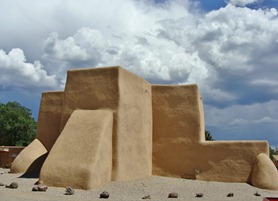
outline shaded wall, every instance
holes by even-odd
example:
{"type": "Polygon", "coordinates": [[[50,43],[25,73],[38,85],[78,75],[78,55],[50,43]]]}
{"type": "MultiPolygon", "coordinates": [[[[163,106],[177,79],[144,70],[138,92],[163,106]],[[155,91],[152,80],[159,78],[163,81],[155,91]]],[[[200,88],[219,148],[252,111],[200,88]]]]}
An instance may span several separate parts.
{"type": "Polygon", "coordinates": [[[150,176],[152,172],[152,133],[151,86],[143,79],[119,67],[111,67],[107,68],[100,68],[72,70],[68,71],[67,81],[63,98],[63,107],[61,121],[61,132],[72,113],[76,109],[96,110],[103,109],[110,109],[113,113],[113,132],[112,139],[113,145],[113,165],[112,180],[123,180],[150,176]]]}
{"type": "Polygon", "coordinates": [[[60,130],[61,118],[63,103],[63,91],[58,91],[56,92],[43,92],[41,99],[39,115],[38,114],[37,132],[36,139],[26,147],[16,159],[14,163],[11,168],[11,172],[16,173],[28,172],[29,173],[39,173],[41,168],[48,153],[50,151],[56,140],[60,134],[60,130]]]}
{"type": "Polygon", "coordinates": [[[54,186],[70,186],[74,188],[91,189],[99,186],[111,181],[112,167],[112,135],[113,115],[111,110],[75,110],[70,117],[63,130],[50,152],[40,172],[40,182],[47,185],[54,186]]]}
{"type": "Polygon", "coordinates": [[[25,149],[23,149],[20,153],[15,159],[11,167],[10,172],[13,173],[39,173],[39,172],[44,161],[48,153],[48,152],[42,143],[38,139],[34,139],[25,149]]]}
{"type": "Polygon", "coordinates": [[[0,167],[3,168],[10,168],[13,162],[18,155],[25,147],[6,146],[0,146],[0,167]]]}
{"type": "Polygon", "coordinates": [[[63,102],[63,98],[64,92],[62,91],[59,91],[55,92],[46,92],[42,93],[42,97],[41,100],[37,126],[37,138],[45,147],[49,152],[60,134],[61,114],[62,114],[63,102]]]}
{"type": "Polygon", "coordinates": [[[43,163],[40,175],[41,181],[57,186],[64,186],[73,182],[77,188],[89,189],[103,184],[111,180],[115,181],[133,179],[156,175],[229,182],[249,182],[258,187],[273,189],[278,188],[272,184],[278,181],[278,173],[269,158],[265,157],[268,153],[268,143],[264,141],[229,141],[206,142],[205,137],[203,104],[197,85],[151,85],[143,79],[120,67],[81,69],[68,71],[67,81],[64,92],[51,92],[43,93],[38,121],[37,138],[19,154],[11,168],[11,172],[18,172],[39,171],[43,163]],[[265,175],[266,170],[277,173],[275,176],[265,175]],[[72,175],[78,175],[76,180],[71,180],[72,175]]]}
{"type": "Polygon", "coordinates": [[[117,135],[114,134],[113,142],[114,146],[113,155],[113,180],[123,180],[140,178],[152,175],[152,104],[151,85],[142,78],[135,75],[123,69],[119,69],[119,96],[120,98],[118,110],[117,125],[117,135]]]}
{"type": "Polygon", "coordinates": [[[265,141],[239,141],[235,142],[231,141],[227,142],[223,141],[211,142],[205,142],[204,122],[204,118],[202,102],[197,85],[170,86],[164,85],[152,85],[153,105],[153,174],[156,175],[177,177],[216,181],[235,182],[250,182],[249,178],[254,161],[259,153],[264,153],[268,154],[268,143],[265,141]]]}

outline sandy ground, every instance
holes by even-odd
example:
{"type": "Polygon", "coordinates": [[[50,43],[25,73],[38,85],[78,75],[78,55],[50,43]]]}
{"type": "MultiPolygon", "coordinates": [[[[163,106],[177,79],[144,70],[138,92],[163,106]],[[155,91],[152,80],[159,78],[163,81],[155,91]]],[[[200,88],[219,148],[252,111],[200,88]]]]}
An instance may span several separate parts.
{"type": "Polygon", "coordinates": [[[8,174],[9,169],[0,169],[0,182],[8,185],[12,182],[17,182],[19,186],[17,189],[10,189],[0,185],[0,201],[41,201],[45,200],[54,201],[83,201],[104,200],[99,198],[99,194],[103,191],[109,191],[110,197],[106,200],[117,201],[128,201],[145,200],[141,198],[150,194],[151,200],[163,201],[164,200],[172,200],[195,201],[199,200],[206,201],[223,201],[228,200],[247,201],[262,201],[263,197],[278,196],[278,191],[274,191],[259,189],[244,183],[233,183],[211,182],[164,177],[154,176],[149,178],[122,182],[112,182],[106,185],[96,189],[87,191],[75,189],[75,195],[65,195],[65,188],[49,187],[46,192],[33,192],[32,189],[35,182],[39,179],[35,178],[22,178],[20,174],[8,174]],[[168,198],[169,192],[174,192],[178,193],[178,198],[168,198]],[[195,197],[196,193],[204,193],[202,198],[195,197]],[[227,197],[227,193],[233,193],[234,197],[227,197]],[[254,195],[256,191],[262,195],[258,197],[254,195]]]}

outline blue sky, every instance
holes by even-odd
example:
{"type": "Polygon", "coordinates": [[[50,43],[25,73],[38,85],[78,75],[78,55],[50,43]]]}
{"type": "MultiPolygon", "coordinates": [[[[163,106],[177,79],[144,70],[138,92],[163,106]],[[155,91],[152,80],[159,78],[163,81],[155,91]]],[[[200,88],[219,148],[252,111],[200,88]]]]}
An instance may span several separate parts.
{"type": "Polygon", "coordinates": [[[143,77],[151,83],[168,84],[185,84],[194,83],[198,84],[204,101],[206,129],[210,131],[216,140],[268,140],[272,146],[278,146],[278,36],[278,0],[227,0],[223,1],[209,0],[118,0],[114,1],[108,0],[97,1],[83,0],[54,0],[42,3],[35,0],[14,0],[8,1],[0,0],[0,102],[17,101],[32,110],[36,119],[38,115],[41,93],[45,91],[63,90],[65,82],[67,70],[75,68],[109,66],[120,65],[138,75],[143,77]]]}

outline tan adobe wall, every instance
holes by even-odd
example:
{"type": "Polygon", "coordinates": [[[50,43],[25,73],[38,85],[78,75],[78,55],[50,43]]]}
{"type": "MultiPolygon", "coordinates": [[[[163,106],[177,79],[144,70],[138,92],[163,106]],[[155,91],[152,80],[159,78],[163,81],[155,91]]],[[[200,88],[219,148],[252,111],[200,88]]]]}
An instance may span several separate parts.
{"type": "Polygon", "coordinates": [[[11,168],[11,172],[17,173],[18,172],[39,173],[42,165],[48,153],[51,149],[56,140],[60,134],[60,127],[62,110],[63,102],[63,91],[58,91],[56,92],[46,92],[42,93],[39,115],[38,114],[37,132],[36,139],[27,147],[21,153],[16,159],[12,167],[11,168]]]}
{"type": "Polygon", "coordinates": [[[212,181],[233,182],[240,182],[249,183],[251,182],[250,178],[254,162],[258,154],[263,153],[268,154],[268,145],[267,141],[217,141],[213,142],[206,142],[195,148],[196,152],[196,156],[200,158],[199,162],[195,163],[196,167],[200,170],[200,174],[197,177],[197,179],[202,180],[212,181]]]}
{"type": "Polygon", "coordinates": [[[112,167],[112,135],[113,115],[111,110],[75,110],[70,117],[63,130],[50,152],[45,162],[42,167],[40,175],[40,182],[47,185],[56,186],[70,186],[74,188],[89,189],[94,188],[110,181],[111,181],[112,167]]]}
{"type": "Polygon", "coordinates": [[[119,101],[117,123],[117,134],[114,133],[113,144],[114,144],[113,155],[113,169],[112,180],[123,180],[140,178],[152,175],[152,104],[151,85],[141,78],[123,69],[119,69],[119,101]]]}
{"type": "Polygon", "coordinates": [[[10,168],[13,162],[18,155],[25,147],[8,146],[0,146],[0,168],[10,168]]]}
{"type": "Polygon", "coordinates": [[[260,153],[256,158],[254,163],[250,179],[251,179],[251,185],[261,188],[266,189],[274,190],[278,190],[278,172],[275,166],[269,158],[269,155],[263,154],[265,153],[260,153]]]}
{"type": "Polygon", "coordinates": [[[113,167],[112,180],[122,180],[150,176],[152,167],[151,163],[152,153],[152,146],[151,142],[152,136],[152,124],[151,119],[152,115],[151,106],[151,86],[143,79],[119,67],[111,67],[107,68],[85,69],[68,71],[68,75],[64,94],[61,127],[62,129],[73,111],[76,109],[88,109],[92,110],[103,109],[109,109],[113,111],[113,167]]]}
{"type": "Polygon", "coordinates": [[[65,89],[63,100],[63,107],[61,120],[60,131],[62,131],[67,121],[72,113],[76,109],[88,109],[92,110],[103,109],[110,109],[116,112],[117,107],[118,109],[119,93],[118,83],[119,75],[119,69],[116,67],[112,67],[110,68],[83,69],[75,70],[69,70],[67,75],[67,79],[65,89]]]}
{"type": "Polygon", "coordinates": [[[14,161],[10,170],[11,173],[38,173],[48,153],[46,149],[41,142],[37,139],[35,139],[32,143],[28,145],[25,149],[21,151],[14,161]]]}
{"type": "Polygon", "coordinates": [[[170,86],[164,85],[152,85],[153,105],[153,174],[157,175],[178,177],[187,178],[196,178],[196,168],[198,171],[197,179],[214,181],[237,182],[250,182],[249,178],[252,168],[253,163],[258,154],[263,153],[268,154],[268,143],[263,141],[255,142],[250,141],[226,142],[217,141],[215,142],[205,142],[204,121],[204,116],[202,108],[202,102],[197,85],[170,86]]]}
{"type": "MultiPolygon", "coordinates": [[[[51,144],[47,140],[46,133],[51,132],[50,129],[43,130],[44,125],[52,125],[53,132],[56,139],[57,128],[59,116],[61,110],[61,123],[60,130],[64,131],[63,129],[71,115],[75,111],[81,109],[96,111],[102,109],[111,110],[113,114],[113,152],[112,161],[113,167],[111,180],[124,180],[149,176],[152,174],[152,131],[151,86],[143,79],[125,70],[118,67],[107,68],[74,70],[68,72],[67,82],[64,93],[60,92],[51,94],[47,93],[43,95],[40,117],[41,124],[40,140],[46,144],[45,141],[51,144]],[[56,116],[55,122],[50,122],[54,120],[50,116],[56,116]],[[48,112],[47,108],[51,108],[52,112],[48,112]],[[62,108],[60,102],[62,96],[62,108]]],[[[52,170],[56,169],[50,164],[56,164],[54,155],[60,157],[64,153],[51,150],[47,159],[41,171],[41,180],[54,185],[51,179],[46,179],[50,177],[47,170],[52,170]]],[[[92,184],[89,186],[80,185],[84,188],[92,188],[92,184]]],[[[61,139],[55,147],[60,146],[61,139]]],[[[79,137],[75,145],[79,147],[78,143],[79,137]]],[[[54,178],[58,175],[64,175],[56,173],[54,178]]],[[[95,172],[100,170],[91,169],[95,172]]]]}
{"type": "Polygon", "coordinates": [[[48,151],[50,151],[53,145],[60,134],[60,130],[61,116],[63,105],[63,91],[59,91],[55,92],[46,92],[42,93],[42,96],[40,105],[40,109],[38,118],[37,129],[37,138],[45,147],[48,151]]]}
{"type": "Polygon", "coordinates": [[[97,68],[73,70],[68,71],[68,76],[64,92],[53,92],[43,93],[39,117],[37,138],[17,156],[11,168],[11,172],[40,172],[40,181],[53,186],[62,186],[71,185],[77,188],[88,189],[94,188],[112,180],[117,181],[147,177],[153,174],[157,175],[215,181],[236,182],[247,182],[259,188],[278,189],[278,174],[274,165],[268,157],[268,143],[264,141],[227,141],[205,142],[203,103],[197,85],[151,85],[143,79],[119,67],[109,67],[107,68],[97,68]]]}
{"type": "Polygon", "coordinates": [[[153,137],[155,142],[154,146],[158,145],[167,144],[172,141],[177,140],[181,138],[185,141],[189,143],[197,143],[203,140],[201,133],[204,133],[204,117],[203,111],[200,110],[201,104],[202,104],[197,85],[152,85],[152,96],[153,118],[153,137]]]}

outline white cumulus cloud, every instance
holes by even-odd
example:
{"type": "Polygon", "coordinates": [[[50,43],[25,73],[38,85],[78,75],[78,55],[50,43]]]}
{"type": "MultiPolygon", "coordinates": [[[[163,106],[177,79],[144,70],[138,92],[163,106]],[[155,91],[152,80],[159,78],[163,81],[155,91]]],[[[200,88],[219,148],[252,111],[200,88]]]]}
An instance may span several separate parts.
{"type": "Polygon", "coordinates": [[[278,13],[276,8],[268,8],[252,9],[244,6],[251,4],[260,4],[262,0],[229,0],[227,6],[206,13],[198,9],[198,2],[190,0],[170,0],[159,4],[146,0],[105,0],[99,1],[83,0],[79,1],[71,0],[64,1],[56,0],[42,3],[35,0],[29,0],[23,1],[16,0],[2,2],[0,9],[0,23],[1,27],[0,48],[0,88],[20,88],[27,90],[32,89],[59,88],[57,83],[65,81],[66,71],[73,68],[108,66],[120,65],[153,83],[168,84],[198,83],[205,105],[206,121],[207,125],[212,127],[243,128],[252,130],[254,126],[264,125],[272,134],[275,129],[274,125],[278,114],[277,108],[278,92],[277,86],[278,46],[278,13]]]}
{"type": "Polygon", "coordinates": [[[28,63],[22,50],[17,48],[11,50],[8,54],[0,49],[0,72],[1,70],[0,79],[0,87],[5,89],[6,88],[20,88],[25,89],[30,88],[54,88],[58,87],[55,77],[55,75],[48,75],[39,61],[35,61],[34,63],[28,63]]]}
{"type": "Polygon", "coordinates": [[[45,40],[44,47],[45,53],[44,58],[52,62],[67,66],[82,67],[86,66],[90,67],[120,65],[144,77],[149,80],[161,82],[176,83],[196,82],[207,77],[207,71],[203,61],[198,56],[197,52],[187,53],[183,47],[170,40],[166,40],[152,33],[152,35],[141,33],[135,36],[117,33],[105,38],[103,34],[98,30],[87,28],[80,28],[73,36],[60,40],[57,34],[52,34],[45,40]]]}
{"type": "Polygon", "coordinates": [[[205,114],[206,122],[208,126],[218,126],[222,125],[223,127],[236,126],[249,125],[263,123],[277,123],[278,115],[278,107],[277,109],[278,100],[271,100],[264,103],[256,103],[248,105],[232,105],[227,107],[221,108],[216,107],[208,105],[205,105],[205,114]]]}
{"type": "MultiPolygon", "coordinates": [[[[189,4],[183,4],[179,1],[172,1],[162,7],[158,7],[152,4],[128,4],[130,15],[128,20],[119,14],[109,29],[85,27],[79,29],[70,36],[64,37],[58,33],[51,33],[43,44],[44,56],[48,63],[47,67],[50,72],[62,77],[68,68],[90,67],[120,65],[128,69],[154,83],[198,83],[204,96],[208,99],[217,103],[224,102],[231,103],[238,100],[248,98],[254,95],[255,89],[243,95],[237,94],[251,87],[257,87],[261,80],[274,80],[278,75],[274,70],[278,63],[277,53],[278,49],[278,21],[276,9],[254,10],[247,8],[236,7],[230,4],[223,8],[204,14],[189,12],[189,4]],[[114,24],[118,25],[119,29],[115,29],[114,24]],[[133,25],[129,24],[132,18],[133,25]],[[127,27],[123,28],[125,23],[127,27]],[[232,80],[241,80],[236,82],[232,80]]],[[[274,90],[274,85],[261,85],[260,93],[267,93],[274,90]]]]}

